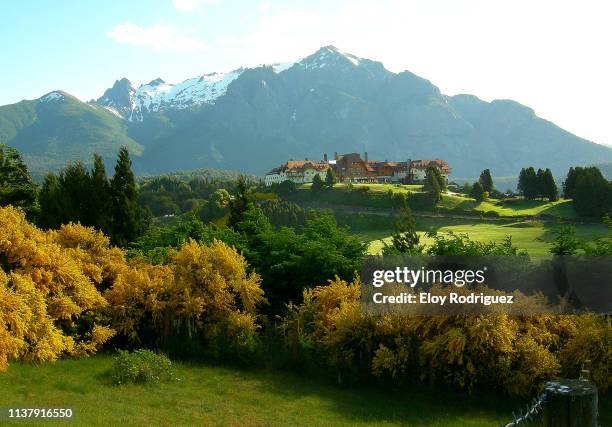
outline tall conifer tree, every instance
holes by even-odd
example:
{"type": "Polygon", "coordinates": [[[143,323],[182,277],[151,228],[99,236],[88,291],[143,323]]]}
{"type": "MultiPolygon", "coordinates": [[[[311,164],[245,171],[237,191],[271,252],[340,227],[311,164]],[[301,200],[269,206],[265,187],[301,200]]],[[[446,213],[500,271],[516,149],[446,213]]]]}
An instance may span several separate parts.
{"type": "Polygon", "coordinates": [[[109,181],[107,177],[104,162],[100,155],[94,153],[94,162],[90,177],[90,189],[88,209],[88,220],[89,224],[108,233],[109,233],[111,200],[110,185],[109,181]]]}
{"type": "Polygon", "coordinates": [[[120,150],[115,168],[115,172],[110,184],[111,200],[111,239],[115,245],[125,246],[143,233],[148,227],[149,219],[144,211],[138,206],[138,191],[132,170],[132,165],[127,147],[123,146],[120,150]]]}
{"type": "Polygon", "coordinates": [[[494,186],[491,174],[489,169],[485,169],[485,171],[484,169],[480,175],[479,180],[479,181],[485,191],[491,193],[494,187],[494,186]]]}

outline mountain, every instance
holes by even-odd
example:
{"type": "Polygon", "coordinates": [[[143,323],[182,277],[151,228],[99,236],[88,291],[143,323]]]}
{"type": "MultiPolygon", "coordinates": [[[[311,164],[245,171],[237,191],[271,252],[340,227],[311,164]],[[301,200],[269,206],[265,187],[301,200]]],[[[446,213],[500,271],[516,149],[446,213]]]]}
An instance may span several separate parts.
{"type": "Polygon", "coordinates": [[[91,161],[92,153],[97,152],[109,163],[115,159],[119,148],[123,145],[127,146],[136,157],[143,153],[143,146],[127,135],[128,123],[124,120],[101,106],[85,103],[62,91],[53,91],[36,100],[27,100],[14,104],[0,107],[0,143],[8,144],[18,149],[35,175],[39,176],[47,170],[56,170],[65,165],[67,161],[78,160],[91,161]]]}
{"type": "Polygon", "coordinates": [[[608,163],[603,163],[595,164],[594,166],[598,167],[602,173],[607,179],[612,180],[612,162],[606,162],[608,163]]]}
{"type": "Polygon", "coordinates": [[[454,177],[475,177],[486,167],[498,176],[515,176],[524,166],[551,167],[556,176],[563,176],[570,166],[612,161],[612,149],[582,139],[537,116],[532,109],[510,100],[483,101],[472,95],[446,96],[431,82],[407,71],[396,73],[386,70],[381,63],[342,52],[331,45],[295,63],[237,69],[231,72],[206,74],[177,84],[166,83],[160,78],[136,88],[125,78],[118,80],[98,100],[83,103],[63,92],[56,92],[62,99],[27,101],[0,108],[0,141],[18,147],[34,169],[56,168],[63,160],[88,159],[91,150],[101,151],[106,157],[124,143],[135,153],[134,163],[139,173],[156,173],[204,167],[234,169],[261,174],[290,158],[321,158],[324,152],[368,152],[371,159],[443,158],[449,162],[454,177]],[[54,114],[54,126],[38,111],[45,108],[54,114]]]}

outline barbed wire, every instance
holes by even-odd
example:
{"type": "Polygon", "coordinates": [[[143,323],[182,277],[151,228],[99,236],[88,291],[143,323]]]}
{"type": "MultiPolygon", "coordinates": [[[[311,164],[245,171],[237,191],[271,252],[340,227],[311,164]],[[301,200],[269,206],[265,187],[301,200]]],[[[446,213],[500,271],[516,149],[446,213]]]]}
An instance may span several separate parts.
{"type": "Polygon", "coordinates": [[[533,420],[535,416],[539,415],[542,412],[544,404],[548,395],[546,390],[538,396],[539,397],[534,398],[531,404],[526,407],[525,412],[519,412],[518,414],[512,413],[513,420],[505,425],[501,425],[501,427],[516,427],[522,424],[533,420]]]}
{"type": "MultiPolygon", "coordinates": [[[[543,410],[543,406],[548,395],[548,392],[551,386],[549,386],[537,397],[533,399],[531,406],[527,405],[525,412],[519,412],[518,415],[514,413],[512,414],[513,420],[505,425],[500,425],[500,427],[516,427],[522,424],[533,420],[535,416],[540,414],[543,410]]],[[[590,378],[591,361],[587,359],[581,365],[579,379],[587,382],[590,378]]]]}

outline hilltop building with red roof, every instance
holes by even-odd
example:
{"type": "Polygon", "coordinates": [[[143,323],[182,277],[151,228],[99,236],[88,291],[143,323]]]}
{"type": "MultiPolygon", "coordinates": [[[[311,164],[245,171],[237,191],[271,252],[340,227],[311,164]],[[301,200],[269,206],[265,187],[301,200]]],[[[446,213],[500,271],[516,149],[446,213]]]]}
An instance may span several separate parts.
{"type": "Polygon", "coordinates": [[[311,183],[317,174],[324,180],[329,168],[333,169],[339,182],[368,182],[419,183],[425,179],[427,168],[431,166],[438,168],[443,176],[447,179],[450,172],[450,168],[447,162],[441,159],[427,160],[410,160],[397,162],[393,161],[369,161],[367,151],[362,159],[360,153],[334,154],[334,160],[328,160],[326,153],[322,161],[302,160],[290,160],[267,173],[264,181],[266,186],[289,180],[299,184],[304,183],[311,183]]]}

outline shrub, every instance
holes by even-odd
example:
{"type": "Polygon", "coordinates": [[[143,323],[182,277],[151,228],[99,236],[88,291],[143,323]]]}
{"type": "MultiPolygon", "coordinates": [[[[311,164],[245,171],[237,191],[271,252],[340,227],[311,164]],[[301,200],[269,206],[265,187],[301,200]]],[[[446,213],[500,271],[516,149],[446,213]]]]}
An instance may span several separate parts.
{"type": "Polygon", "coordinates": [[[37,361],[53,361],[65,354],[79,356],[95,353],[114,333],[102,315],[108,304],[98,288],[115,273],[111,266],[118,255],[123,260],[120,250],[109,249],[107,237],[92,229],[72,224],[64,226],[59,231],[43,231],[27,222],[22,211],[12,207],[0,208],[0,370],[5,370],[9,360],[37,361]]]}
{"type": "Polygon", "coordinates": [[[111,305],[110,310],[115,328],[133,342],[153,346],[160,346],[177,355],[186,356],[184,352],[188,347],[200,352],[199,357],[206,356],[201,352],[207,352],[215,358],[239,357],[254,350],[256,333],[258,328],[256,307],[264,301],[258,274],[247,272],[247,264],[243,257],[232,248],[217,240],[208,246],[189,240],[182,248],[172,255],[168,265],[153,266],[142,262],[125,271],[105,294],[111,305]]]}
{"type": "MultiPolygon", "coordinates": [[[[609,319],[588,315],[562,315],[514,316],[503,314],[440,316],[408,316],[396,315],[372,316],[363,314],[360,307],[360,287],[358,282],[350,283],[337,279],[326,285],[305,291],[303,304],[291,309],[285,320],[288,348],[303,360],[316,360],[322,367],[336,371],[338,378],[364,379],[378,377],[406,383],[415,379],[432,384],[443,384],[470,391],[479,388],[498,389],[512,395],[529,395],[536,391],[541,384],[561,374],[577,377],[581,362],[591,359],[591,378],[602,391],[610,387],[610,368],[612,360],[612,332],[609,319]],[[308,357],[303,354],[305,349],[312,354],[308,357]]],[[[537,298],[522,296],[519,303],[529,305],[538,303],[537,298]]]]}
{"type": "Polygon", "coordinates": [[[115,385],[155,383],[162,381],[169,381],[174,377],[173,373],[172,364],[169,358],[162,354],[158,354],[148,350],[141,349],[131,352],[120,350],[114,358],[112,369],[112,380],[115,385]]]}

